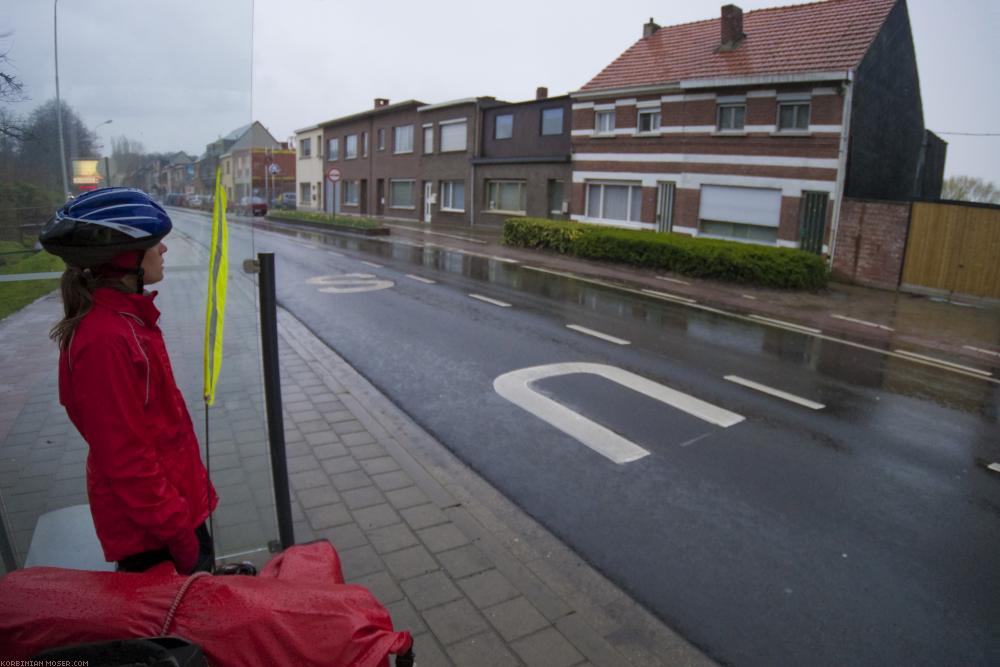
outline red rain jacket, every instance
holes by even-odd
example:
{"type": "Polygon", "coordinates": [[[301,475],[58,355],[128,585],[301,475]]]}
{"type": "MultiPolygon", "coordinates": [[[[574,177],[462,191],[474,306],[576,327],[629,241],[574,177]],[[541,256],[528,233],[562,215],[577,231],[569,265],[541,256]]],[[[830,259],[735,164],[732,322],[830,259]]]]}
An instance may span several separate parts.
{"type": "Polygon", "coordinates": [[[96,530],[108,562],[146,551],[170,547],[183,532],[189,534],[205,520],[218,499],[210,487],[188,411],[174,378],[162,334],[156,323],[160,314],[153,302],[156,292],[146,295],[130,294],[107,288],[96,289],[92,308],[79,324],[66,350],[61,351],[59,367],[60,400],[72,421],[90,447],[87,462],[88,496],[96,530]]]}
{"type": "Polygon", "coordinates": [[[72,644],[161,635],[177,635],[202,647],[210,664],[219,667],[275,666],[388,667],[387,654],[407,652],[413,641],[409,632],[394,631],[389,613],[365,587],[345,584],[337,554],[327,541],[291,547],[270,561],[258,576],[179,576],[168,562],[141,573],[90,572],[44,567],[21,569],[0,578],[0,650],[4,659],[23,660],[45,649],[72,644]]]}

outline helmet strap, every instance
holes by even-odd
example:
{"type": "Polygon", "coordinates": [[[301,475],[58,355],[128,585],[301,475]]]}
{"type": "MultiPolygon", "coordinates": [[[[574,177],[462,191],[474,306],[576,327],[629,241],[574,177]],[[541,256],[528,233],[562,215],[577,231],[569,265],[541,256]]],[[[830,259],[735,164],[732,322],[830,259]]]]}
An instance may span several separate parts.
{"type": "Polygon", "coordinates": [[[136,271],[137,278],[136,283],[136,292],[139,294],[143,294],[144,290],[144,270],[142,266],[146,250],[143,250],[139,255],[136,271]]]}

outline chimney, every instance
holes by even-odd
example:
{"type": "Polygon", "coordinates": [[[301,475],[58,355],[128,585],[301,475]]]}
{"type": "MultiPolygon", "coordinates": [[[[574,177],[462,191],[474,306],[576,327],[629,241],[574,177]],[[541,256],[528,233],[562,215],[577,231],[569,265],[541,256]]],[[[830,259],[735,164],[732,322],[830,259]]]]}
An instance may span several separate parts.
{"type": "Polygon", "coordinates": [[[643,25],[643,38],[647,38],[654,34],[655,32],[659,30],[660,26],[654,22],[651,16],[648,23],[643,25]]]}
{"type": "Polygon", "coordinates": [[[720,50],[727,50],[735,48],[745,37],[743,30],[743,12],[737,5],[726,5],[721,8],[721,41],[720,50]]]}
{"type": "Polygon", "coordinates": [[[536,87],[536,100],[542,100],[548,98],[548,91],[547,87],[536,87]]]}
{"type": "Polygon", "coordinates": [[[389,103],[389,98],[374,98],[374,108],[386,107],[389,103]]]}

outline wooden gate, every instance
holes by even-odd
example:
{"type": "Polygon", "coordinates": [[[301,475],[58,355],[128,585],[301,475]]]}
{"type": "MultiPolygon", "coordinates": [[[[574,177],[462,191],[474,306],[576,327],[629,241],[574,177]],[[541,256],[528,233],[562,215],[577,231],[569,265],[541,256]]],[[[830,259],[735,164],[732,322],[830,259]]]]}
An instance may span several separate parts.
{"type": "Polygon", "coordinates": [[[902,288],[925,288],[986,298],[1000,299],[1000,207],[936,203],[914,202],[912,210],[902,278],[902,288]]]}

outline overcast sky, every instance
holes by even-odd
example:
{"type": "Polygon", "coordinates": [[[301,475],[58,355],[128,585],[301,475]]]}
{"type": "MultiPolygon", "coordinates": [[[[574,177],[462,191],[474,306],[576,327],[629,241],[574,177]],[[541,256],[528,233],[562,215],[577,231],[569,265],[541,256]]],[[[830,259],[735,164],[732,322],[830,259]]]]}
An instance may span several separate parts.
{"type": "MultiPolygon", "coordinates": [[[[642,25],[651,17],[662,26],[717,17],[723,0],[614,0],[508,0],[500,5],[454,0],[367,3],[326,0],[170,0],[166,2],[131,0],[62,0],[58,2],[60,87],[62,97],[76,109],[91,128],[110,118],[114,123],[98,128],[99,141],[108,147],[110,136],[125,135],[141,141],[149,151],[184,150],[198,156],[208,142],[256,118],[283,141],[296,129],[370,108],[375,97],[433,103],[486,94],[514,102],[532,98],[536,87],[546,85],[553,96],[577,90],[641,36],[642,25]]],[[[1000,3],[996,0],[908,0],[927,126],[937,132],[1000,133],[1000,74],[1000,3]]],[[[54,95],[53,3],[46,0],[3,0],[0,17],[0,48],[11,61],[4,67],[20,78],[30,99],[15,108],[24,113],[54,95]]],[[[949,144],[946,173],[977,175],[1000,184],[1000,137],[941,135],[949,144]]],[[[793,3],[776,0],[736,0],[744,11],[793,3]]]]}

